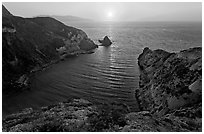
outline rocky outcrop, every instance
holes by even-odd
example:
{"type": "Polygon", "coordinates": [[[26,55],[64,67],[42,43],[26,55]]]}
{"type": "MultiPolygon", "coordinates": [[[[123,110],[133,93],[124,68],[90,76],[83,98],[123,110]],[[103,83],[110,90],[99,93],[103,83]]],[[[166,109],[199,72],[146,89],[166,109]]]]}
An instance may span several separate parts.
{"type": "MultiPolygon", "coordinates": [[[[7,94],[8,93],[19,91],[23,88],[23,83],[28,83],[26,82],[19,82],[22,76],[30,76],[30,72],[34,72],[33,70],[39,69],[50,64],[54,63],[64,57],[71,55],[75,55],[87,53],[98,47],[93,41],[89,39],[85,32],[79,29],[73,27],[67,26],[60,22],[52,18],[48,17],[25,18],[14,16],[2,5],[2,51],[3,87],[3,93],[7,94]]],[[[27,84],[24,85],[27,89],[27,84]]]]}
{"type": "Polygon", "coordinates": [[[107,104],[94,104],[86,100],[82,99],[74,99],[68,101],[62,102],[54,105],[43,107],[38,110],[33,110],[32,108],[28,108],[23,110],[18,113],[12,114],[6,117],[3,121],[3,131],[6,132],[76,132],[81,131],[79,132],[88,131],[119,131],[126,123],[124,119],[126,113],[128,113],[128,109],[125,105],[121,104],[111,104],[110,106],[107,104]]]}
{"type": "Polygon", "coordinates": [[[142,54],[138,58],[138,64],[140,68],[140,78],[139,87],[136,91],[135,95],[138,101],[140,108],[143,112],[137,113],[131,113],[127,118],[132,121],[127,125],[125,130],[130,131],[202,131],[202,49],[198,47],[199,48],[192,48],[175,53],[170,53],[159,49],[154,51],[147,48],[144,49],[142,54]],[[148,111],[147,115],[145,114],[147,113],[143,111],[148,111]]]}
{"type": "Polygon", "coordinates": [[[149,111],[133,112],[130,113],[126,115],[125,120],[126,118],[127,125],[124,126],[122,130],[124,132],[197,132],[197,131],[201,132],[202,130],[202,120],[201,113],[202,111],[201,104],[193,106],[178,109],[173,112],[169,112],[169,113],[162,116],[156,116],[150,112],[149,111]]]}
{"type": "Polygon", "coordinates": [[[109,40],[108,36],[105,36],[103,40],[99,40],[99,44],[100,42],[102,46],[110,46],[112,43],[110,39],[109,40]]]}
{"type": "Polygon", "coordinates": [[[165,109],[168,110],[163,112],[165,113],[169,110],[180,108],[180,107],[190,105],[194,105],[198,103],[201,103],[202,91],[201,81],[202,77],[202,52],[201,48],[193,48],[176,53],[169,53],[165,51],[161,50],[155,50],[153,51],[147,48],[145,48],[143,52],[138,59],[138,64],[140,68],[141,75],[140,76],[140,82],[139,84],[140,88],[136,90],[141,109],[144,110],[158,110],[160,111],[165,109]],[[143,98],[146,97],[146,99],[143,98]]]}
{"type": "Polygon", "coordinates": [[[95,106],[91,103],[88,101],[80,99],[74,99],[73,101],[69,101],[60,103],[58,104],[45,107],[42,107],[40,110],[36,111],[31,108],[25,109],[19,113],[10,115],[4,120],[3,121],[3,131],[18,132],[31,132],[35,131],[39,132],[48,131],[59,131],[57,132],[64,131],[83,131],[88,122],[87,120],[89,115],[93,114],[95,110],[95,106]]]}

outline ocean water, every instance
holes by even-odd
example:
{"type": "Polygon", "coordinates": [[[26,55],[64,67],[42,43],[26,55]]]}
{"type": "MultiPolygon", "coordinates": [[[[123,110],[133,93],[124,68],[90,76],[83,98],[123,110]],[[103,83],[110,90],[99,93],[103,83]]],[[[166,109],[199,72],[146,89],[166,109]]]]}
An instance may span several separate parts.
{"type": "Polygon", "coordinates": [[[136,23],[132,22],[122,22],[112,23],[108,22],[104,23],[95,22],[87,23],[74,22],[67,24],[84,30],[95,43],[98,44],[98,39],[102,39],[105,35],[109,36],[113,43],[110,47],[106,47],[100,46],[95,53],[83,55],[67,59],[49,67],[49,68],[42,72],[36,73],[33,79],[31,89],[15,95],[3,97],[3,116],[16,112],[24,108],[31,107],[35,109],[61,101],[64,101],[70,98],[83,98],[95,102],[119,102],[127,104],[132,111],[138,111],[138,108],[134,93],[139,84],[139,71],[137,63],[137,58],[142,51],[144,47],[149,47],[152,49],[163,49],[171,52],[175,52],[180,50],[198,46],[202,46],[202,27],[201,23],[167,22],[162,22],[158,23],[154,22],[140,22],[136,23]]]}

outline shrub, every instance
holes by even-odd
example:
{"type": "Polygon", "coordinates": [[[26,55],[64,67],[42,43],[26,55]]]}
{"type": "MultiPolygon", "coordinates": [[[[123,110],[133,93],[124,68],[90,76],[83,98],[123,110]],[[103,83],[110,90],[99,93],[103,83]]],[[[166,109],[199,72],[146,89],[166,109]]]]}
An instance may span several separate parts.
{"type": "Polygon", "coordinates": [[[88,122],[90,123],[90,130],[88,131],[116,131],[120,128],[118,127],[122,127],[126,125],[125,116],[129,111],[128,107],[123,104],[111,103],[113,104],[104,104],[99,106],[98,109],[99,109],[98,112],[94,113],[93,114],[89,116],[88,122]]]}

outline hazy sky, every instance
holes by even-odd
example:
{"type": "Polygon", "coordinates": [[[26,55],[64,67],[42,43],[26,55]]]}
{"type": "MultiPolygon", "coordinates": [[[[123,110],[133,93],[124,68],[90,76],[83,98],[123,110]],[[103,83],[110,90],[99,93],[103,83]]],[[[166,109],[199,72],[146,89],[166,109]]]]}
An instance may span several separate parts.
{"type": "Polygon", "coordinates": [[[13,14],[19,16],[27,17],[31,17],[41,15],[69,15],[101,21],[108,21],[106,20],[113,21],[202,21],[202,6],[201,2],[199,3],[191,3],[187,2],[183,3],[174,2],[170,3],[164,2],[166,3],[160,3],[152,2],[154,3],[147,2],[143,3],[137,2],[129,3],[131,2],[125,3],[94,3],[88,2],[82,3],[78,2],[74,3],[73,2],[63,3],[47,3],[43,2],[37,3],[30,3],[32,2],[27,3],[23,2],[19,3],[3,3],[8,10],[13,14]]]}

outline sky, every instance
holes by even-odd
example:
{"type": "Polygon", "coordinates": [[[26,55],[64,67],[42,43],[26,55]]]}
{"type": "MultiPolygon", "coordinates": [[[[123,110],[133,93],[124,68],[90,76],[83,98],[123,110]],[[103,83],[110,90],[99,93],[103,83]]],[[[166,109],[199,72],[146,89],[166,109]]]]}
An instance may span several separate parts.
{"type": "Polygon", "coordinates": [[[42,15],[58,15],[63,16],[68,15],[95,20],[96,21],[198,21],[202,22],[202,3],[200,2],[195,3],[189,2],[163,2],[165,3],[157,2],[131,2],[118,3],[114,2],[95,2],[97,3],[91,2],[66,2],[68,3],[62,2],[27,2],[29,3],[23,2],[4,2],[3,4],[13,15],[25,17],[32,17],[42,15]]]}

